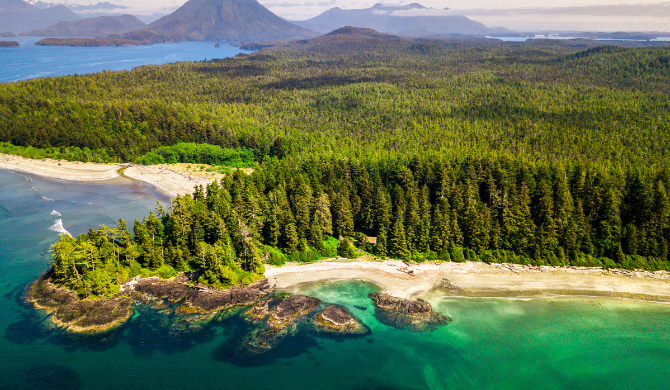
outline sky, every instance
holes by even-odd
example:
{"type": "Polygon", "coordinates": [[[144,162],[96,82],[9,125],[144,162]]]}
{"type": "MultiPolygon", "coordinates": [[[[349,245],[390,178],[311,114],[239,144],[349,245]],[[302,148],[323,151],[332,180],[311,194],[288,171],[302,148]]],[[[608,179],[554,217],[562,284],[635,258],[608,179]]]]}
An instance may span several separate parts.
{"type": "MultiPolygon", "coordinates": [[[[670,31],[670,0],[555,0],[551,2],[544,0],[393,0],[389,1],[373,0],[368,1],[348,0],[257,0],[277,15],[293,20],[306,20],[334,7],[349,9],[368,8],[379,2],[390,4],[404,4],[417,3],[436,10],[430,11],[436,14],[464,15],[491,27],[504,27],[519,31],[563,30],[614,31],[670,31]]],[[[129,7],[125,12],[147,14],[156,12],[169,13],[185,2],[185,0],[102,0],[129,7]]],[[[83,4],[94,4],[101,0],[50,0],[56,2],[83,4]]]]}

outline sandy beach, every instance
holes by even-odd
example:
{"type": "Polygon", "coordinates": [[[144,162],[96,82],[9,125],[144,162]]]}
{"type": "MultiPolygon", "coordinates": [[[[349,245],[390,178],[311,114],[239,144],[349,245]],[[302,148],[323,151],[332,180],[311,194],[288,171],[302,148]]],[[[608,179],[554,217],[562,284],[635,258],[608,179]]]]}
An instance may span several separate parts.
{"type": "Polygon", "coordinates": [[[267,265],[265,275],[278,290],[297,292],[306,284],[351,279],[357,279],[374,283],[391,295],[403,298],[430,298],[436,296],[503,297],[524,297],[569,295],[609,297],[662,302],[670,302],[670,273],[663,271],[652,272],[646,271],[607,270],[596,268],[572,267],[538,267],[509,264],[489,264],[476,262],[456,263],[452,262],[411,264],[396,260],[376,261],[340,261],[334,260],[301,265],[292,262],[280,267],[267,265]]]}
{"type": "Polygon", "coordinates": [[[62,161],[47,159],[39,160],[4,154],[0,154],[0,169],[4,169],[31,174],[52,179],[85,182],[92,182],[110,180],[120,177],[144,181],[154,186],[163,193],[171,197],[179,195],[192,194],[196,185],[205,185],[223,176],[219,174],[210,174],[201,166],[196,166],[199,170],[189,164],[159,165],[145,166],[130,164],[108,164],[62,161]]]}

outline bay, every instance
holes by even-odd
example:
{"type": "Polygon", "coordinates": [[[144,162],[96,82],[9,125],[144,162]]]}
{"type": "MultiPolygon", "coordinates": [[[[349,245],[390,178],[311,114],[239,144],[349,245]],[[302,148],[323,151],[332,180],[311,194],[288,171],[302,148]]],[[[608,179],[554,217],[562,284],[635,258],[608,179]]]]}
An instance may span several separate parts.
{"type": "Polygon", "coordinates": [[[152,64],[156,65],[184,61],[199,61],[231,57],[241,53],[249,53],[231,45],[227,42],[221,42],[219,49],[213,46],[218,42],[198,42],[172,43],[125,47],[80,47],[36,46],[35,43],[43,37],[27,37],[21,36],[13,38],[0,38],[0,40],[6,40],[19,42],[21,46],[17,48],[0,48],[0,82],[8,82],[24,80],[41,77],[50,77],[80,74],[88,74],[108,70],[130,70],[136,66],[152,64]]]}
{"type": "Polygon", "coordinates": [[[158,200],[167,207],[169,200],[148,185],[124,179],[95,184],[55,181],[0,170],[0,329],[0,388],[61,389],[191,388],[204,389],[500,389],[665,389],[670,378],[670,306],[630,301],[570,297],[526,300],[510,299],[453,298],[434,295],[428,298],[436,309],[454,320],[447,326],[424,334],[391,328],[378,322],[367,294],[380,288],[357,280],[302,285],[299,292],[345,306],[373,330],[370,336],[341,340],[303,336],[288,340],[277,350],[258,360],[239,360],[224,348],[242,329],[240,321],[221,319],[185,336],[165,330],[166,317],[140,305],[131,322],[115,332],[99,337],[74,337],[48,326],[48,316],[23,304],[22,297],[28,284],[49,268],[49,247],[58,237],[59,219],[63,228],[75,236],[100,223],[111,225],[121,216],[129,222],[148,214],[158,200]]]}

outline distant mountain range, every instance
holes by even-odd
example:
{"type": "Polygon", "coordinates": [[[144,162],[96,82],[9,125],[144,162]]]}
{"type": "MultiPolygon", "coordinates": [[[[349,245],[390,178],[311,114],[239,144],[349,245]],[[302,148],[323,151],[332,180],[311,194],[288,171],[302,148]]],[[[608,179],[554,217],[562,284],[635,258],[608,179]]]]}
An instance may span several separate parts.
{"type": "Polygon", "coordinates": [[[255,0],[190,0],[174,12],[150,24],[149,29],[163,35],[181,35],[190,40],[221,40],[234,41],[263,40],[289,38],[306,38],[319,35],[314,32],[291,23],[277,16],[255,0]]]}
{"type": "Polygon", "coordinates": [[[37,7],[37,8],[44,9],[61,5],[63,5],[69,8],[75,12],[100,11],[106,11],[120,9],[125,9],[128,7],[107,2],[100,2],[96,4],[92,5],[66,4],[61,3],[45,2],[38,0],[29,0],[28,3],[37,7]]]}
{"type": "Polygon", "coordinates": [[[452,34],[475,35],[485,35],[494,32],[501,32],[500,29],[493,30],[482,24],[460,15],[446,15],[443,10],[432,9],[416,3],[403,6],[390,6],[379,4],[367,9],[342,9],[338,7],[326,11],[320,15],[305,21],[292,22],[304,28],[323,33],[329,32],[344,26],[350,26],[374,29],[378,31],[402,35],[421,36],[452,34]]]}
{"type": "Polygon", "coordinates": [[[47,27],[62,21],[73,21],[81,18],[67,7],[60,5],[43,9],[37,7],[21,0],[0,0],[0,31],[24,32],[47,27]]]}
{"type": "Polygon", "coordinates": [[[146,24],[141,21],[134,16],[130,15],[123,15],[121,16],[103,16],[92,18],[88,18],[75,21],[63,22],[58,23],[45,29],[36,30],[19,34],[26,36],[61,37],[96,37],[107,36],[111,34],[121,34],[146,28],[146,24]]]}

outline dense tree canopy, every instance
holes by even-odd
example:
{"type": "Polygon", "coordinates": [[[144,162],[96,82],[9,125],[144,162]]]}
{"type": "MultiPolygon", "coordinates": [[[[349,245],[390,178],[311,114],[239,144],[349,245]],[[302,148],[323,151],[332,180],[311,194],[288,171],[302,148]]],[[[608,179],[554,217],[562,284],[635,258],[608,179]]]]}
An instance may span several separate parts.
{"type": "Polygon", "coordinates": [[[126,277],[148,272],[168,277],[178,271],[194,271],[205,284],[222,286],[254,280],[263,270],[263,264],[332,256],[355,257],[363,250],[381,256],[415,260],[487,261],[657,269],[670,269],[670,200],[667,192],[670,185],[670,48],[587,48],[582,43],[538,42],[523,44],[412,40],[339,39],[298,42],[284,48],[222,60],[140,67],[132,71],[37,80],[0,85],[0,141],[4,150],[103,161],[180,162],[204,159],[240,166],[254,158],[258,168],[249,176],[237,172],[189,196],[175,198],[169,210],[161,210],[134,224],[132,234],[124,222],[73,238],[63,237],[55,246],[54,267],[56,280],[85,296],[110,294],[126,277]]]}

